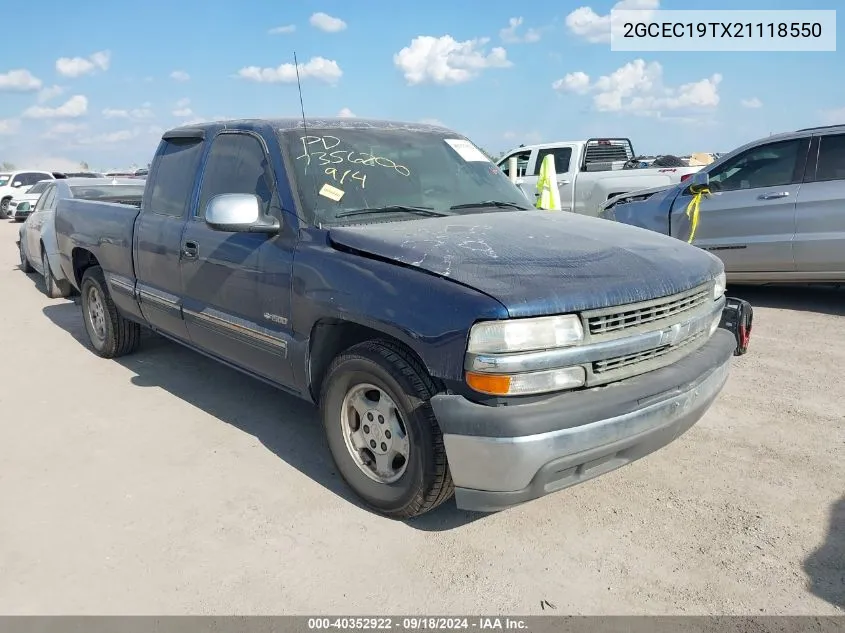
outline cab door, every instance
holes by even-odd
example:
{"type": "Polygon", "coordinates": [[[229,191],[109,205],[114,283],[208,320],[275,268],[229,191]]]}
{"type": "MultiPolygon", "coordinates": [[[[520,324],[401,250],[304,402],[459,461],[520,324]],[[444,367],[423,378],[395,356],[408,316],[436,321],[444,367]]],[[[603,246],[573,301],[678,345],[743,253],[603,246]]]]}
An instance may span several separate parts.
{"type": "Polygon", "coordinates": [[[515,183],[532,203],[535,200],[534,195],[536,188],[536,178],[533,178],[533,185],[532,182],[532,177],[528,175],[528,169],[532,151],[525,148],[512,152],[499,161],[497,165],[506,176],[510,177],[510,159],[515,157],[517,160],[517,165],[515,177],[515,183]]]}

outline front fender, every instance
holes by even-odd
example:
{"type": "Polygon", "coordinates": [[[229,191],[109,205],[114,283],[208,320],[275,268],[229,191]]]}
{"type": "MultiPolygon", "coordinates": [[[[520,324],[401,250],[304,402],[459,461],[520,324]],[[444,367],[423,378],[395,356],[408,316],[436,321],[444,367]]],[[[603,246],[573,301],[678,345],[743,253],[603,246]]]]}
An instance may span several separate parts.
{"type": "Polygon", "coordinates": [[[507,311],[501,303],[480,292],[450,280],[399,264],[311,243],[300,247],[294,260],[292,291],[292,323],[295,338],[307,339],[314,325],[323,319],[335,319],[360,325],[379,331],[405,344],[415,352],[431,375],[446,381],[459,381],[463,379],[463,363],[469,329],[476,320],[507,318],[507,311]]]}

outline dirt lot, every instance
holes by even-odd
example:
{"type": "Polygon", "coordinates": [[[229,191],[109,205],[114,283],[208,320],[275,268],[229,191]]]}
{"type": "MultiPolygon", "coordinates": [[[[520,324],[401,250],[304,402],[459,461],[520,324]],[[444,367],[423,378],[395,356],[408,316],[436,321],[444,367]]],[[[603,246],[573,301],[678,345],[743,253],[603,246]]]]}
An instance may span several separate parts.
{"type": "Polygon", "coordinates": [[[47,300],[35,275],[26,276],[17,268],[16,224],[0,222],[0,350],[0,612],[18,614],[332,613],[336,614],[539,613],[545,599],[561,614],[824,614],[845,613],[845,324],[845,292],[822,289],[754,289],[738,292],[756,304],[756,321],[751,353],[736,361],[726,389],[704,419],[677,442],[640,462],[575,488],[499,514],[477,515],[457,511],[453,503],[416,521],[401,524],[360,509],[335,472],[313,411],[306,405],[185,349],[151,336],[138,354],[118,361],[101,360],[86,349],[80,311],[71,301],[47,300]]]}

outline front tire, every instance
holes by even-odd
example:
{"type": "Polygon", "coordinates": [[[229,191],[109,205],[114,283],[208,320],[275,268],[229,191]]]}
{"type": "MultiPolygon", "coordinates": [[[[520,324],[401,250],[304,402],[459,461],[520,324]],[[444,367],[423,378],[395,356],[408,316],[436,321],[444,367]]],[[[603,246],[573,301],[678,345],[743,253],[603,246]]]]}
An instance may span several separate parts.
{"type": "Polygon", "coordinates": [[[8,219],[8,210],[9,204],[11,200],[10,198],[4,198],[0,203],[0,219],[8,219]]]}
{"type": "Polygon", "coordinates": [[[25,250],[23,243],[23,239],[22,238],[19,244],[20,264],[20,268],[24,273],[28,274],[34,272],[34,269],[31,265],[26,255],[25,250]]]}
{"type": "Polygon", "coordinates": [[[420,363],[403,347],[387,341],[368,341],[353,347],[336,358],[331,365],[324,381],[320,400],[323,424],[332,457],[343,479],[370,508],[390,518],[405,519],[426,513],[451,498],[454,490],[442,436],[429,401],[436,392],[434,383],[420,363]]]}
{"type": "Polygon", "coordinates": [[[67,298],[71,292],[71,287],[67,280],[56,280],[51,269],[46,251],[42,251],[42,267],[46,293],[49,298],[67,298]]]}
{"type": "Polygon", "coordinates": [[[116,358],[136,351],[140,342],[140,325],[128,320],[120,315],[110,296],[101,266],[94,266],[85,271],[80,285],[83,320],[92,348],[97,355],[104,358],[116,358]]]}

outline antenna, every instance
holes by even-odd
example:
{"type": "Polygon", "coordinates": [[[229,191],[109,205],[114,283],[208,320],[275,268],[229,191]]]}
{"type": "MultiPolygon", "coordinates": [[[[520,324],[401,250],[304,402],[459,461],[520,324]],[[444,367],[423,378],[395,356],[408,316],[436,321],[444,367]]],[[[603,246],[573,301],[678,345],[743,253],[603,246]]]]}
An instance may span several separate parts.
{"type": "Polygon", "coordinates": [[[293,54],[294,58],[297,81],[297,84],[301,109],[301,113],[303,122],[303,126],[306,136],[307,134],[307,127],[301,86],[300,76],[297,58],[295,50],[293,54]]]}

